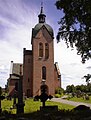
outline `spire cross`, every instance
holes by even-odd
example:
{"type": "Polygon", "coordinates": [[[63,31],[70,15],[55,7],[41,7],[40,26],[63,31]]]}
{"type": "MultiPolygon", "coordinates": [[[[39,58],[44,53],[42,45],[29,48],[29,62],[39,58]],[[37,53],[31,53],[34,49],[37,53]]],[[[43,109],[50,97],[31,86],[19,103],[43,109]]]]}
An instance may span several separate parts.
{"type": "Polygon", "coordinates": [[[41,3],[41,7],[43,7],[43,0],[41,3]]]}
{"type": "Polygon", "coordinates": [[[43,0],[41,3],[41,13],[43,13],[43,0]]]}
{"type": "Polygon", "coordinates": [[[45,18],[46,16],[43,12],[43,2],[41,2],[41,8],[39,16],[38,14],[39,19],[39,23],[45,23],[45,18]]]}

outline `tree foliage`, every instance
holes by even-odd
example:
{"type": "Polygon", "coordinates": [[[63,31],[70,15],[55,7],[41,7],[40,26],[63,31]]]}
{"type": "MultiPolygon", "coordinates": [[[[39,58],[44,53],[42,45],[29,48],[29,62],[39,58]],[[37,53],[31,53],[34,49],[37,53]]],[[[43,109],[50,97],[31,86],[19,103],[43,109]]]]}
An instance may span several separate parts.
{"type": "Polygon", "coordinates": [[[88,74],[83,77],[84,78],[85,78],[88,86],[91,76],[91,74],[88,74]]]}
{"type": "Polygon", "coordinates": [[[91,83],[87,84],[89,85],[78,85],[76,86],[72,85],[68,85],[66,88],[66,92],[69,93],[78,93],[80,90],[80,92],[89,93],[91,94],[91,83]]]}
{"type": "Polygon", "coordinates": [[[77,54],[80,54],[82,59],[83,64],[84,62],[90,58],[91,58],[91,0],[57,0],[56,2],[56,6],[58,10],[62,10],[64,14],[64,16],[60,19],[59,24],[60,26],[57,37],[58,43],[60,40],[60,38],[64,40],[65,40],[66,43],[69,48],[69,46],[73,47],[75,45],[77,50],[77,54]]]}
{"type": "Polygon", "coordinates": [[[64,93],[64,89],[59,87],[57,89],[56,87],[55,94],[58,94],[62,95],[64,93]]]}
{"type": "Polygon", "coordinates": [[[75,86],[73,85],[68,85],[66,88],[66,92],[69,93],[75,92],[75,86]]]}

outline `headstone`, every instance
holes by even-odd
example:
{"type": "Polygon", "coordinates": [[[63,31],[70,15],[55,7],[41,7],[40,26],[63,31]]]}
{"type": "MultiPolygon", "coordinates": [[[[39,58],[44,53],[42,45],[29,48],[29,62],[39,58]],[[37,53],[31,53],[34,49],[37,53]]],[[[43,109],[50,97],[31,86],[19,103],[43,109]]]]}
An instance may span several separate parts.
{"type": "Polygon", "coordinates": [[[22,72],[21,68],[22,66],[20,64],[20,73],[19,78],[18,91],[18,102],[16,106],[17,106],[17,114],[25,113],[24,112],[24,105],[25,105],[23,101],[23,96],[22,83],[23,78],[22,74],[21,70],[22,72]]]}
{"type": "Polygon", "coordinates": [[[0,114],[2,111],[1,104],[1,100],[5,99],[5,96],[1,95],[2,93],[2,88],[0,86],[0,114]]]}

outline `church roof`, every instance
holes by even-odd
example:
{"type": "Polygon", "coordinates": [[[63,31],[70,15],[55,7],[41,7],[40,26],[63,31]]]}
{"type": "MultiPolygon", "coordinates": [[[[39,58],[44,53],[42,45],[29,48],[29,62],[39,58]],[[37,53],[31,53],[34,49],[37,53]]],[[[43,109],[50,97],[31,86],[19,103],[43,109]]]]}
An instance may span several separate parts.
{"type": "Polygon", "coordinates": [[[11,74],[11,75],[10,79],[19,80],[19,77],[16,76],[11,74]]]}
{"type": "Polygon", "coordinates": [[[15,76],[18,75],[20,75],[20,65],[22,65],[22,71],[21,71],[23,75],[23,64],[19,63],[13,63],[13,61],[11,61],[11,65],[10,72],[11,70],[10,75],[11,77],[9,78],[14,79],[19,79],[19,77],[15,76]],[[17,74],[15,75],[13,74],[17,74]]]}
{"type": "Polygon", "coordinates": [[[51,26],[45,23],[37,23],[39,24],[35,25],[35,28],[34,26],[32,33],[33,31],[32,36],[33,37],[35,37],[39,31],[43,26],[45,26],[52,38],[54,35],[53,30],[51,26]]]}
{"type": "Polygon", "coordinates": [[[53,30],[51,26],[47,24],[46,25],[45,18],[46,16],[43,12],[43,7],[41,5],[41,10],[39,16],[38,14],[39,19],[39,23],[36,25],[35,26],[32,30],[32,38],[34,38],[42,27],[45,26],[45,27],[53,39],[54,35],[53,30]]]}
{"type": "MultiPolygon", "coordinates": [[[[23,69],[23,65],[20,63],[13,63],[12,75],[14,73],[18,75],[20,75],[20,66],[21,64],[23,69]]],[[[22,68],[22,72],[23,74],[23,70],[22,68]]]]}

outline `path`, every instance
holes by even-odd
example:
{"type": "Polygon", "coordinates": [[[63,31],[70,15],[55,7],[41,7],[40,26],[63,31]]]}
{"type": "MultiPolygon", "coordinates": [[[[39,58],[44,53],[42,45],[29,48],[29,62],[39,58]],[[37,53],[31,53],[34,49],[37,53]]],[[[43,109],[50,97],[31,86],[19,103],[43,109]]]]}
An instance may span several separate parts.
{"type": "Polygon", "coordinates": [[[51,100],[53,101],[62,103],[72,105],[74,106],[83,105],[90,107],[91,110],[91,104],[88,103],[78,102],[71,101],[62,99],[63,98],[52,98],[51,100]]]}

